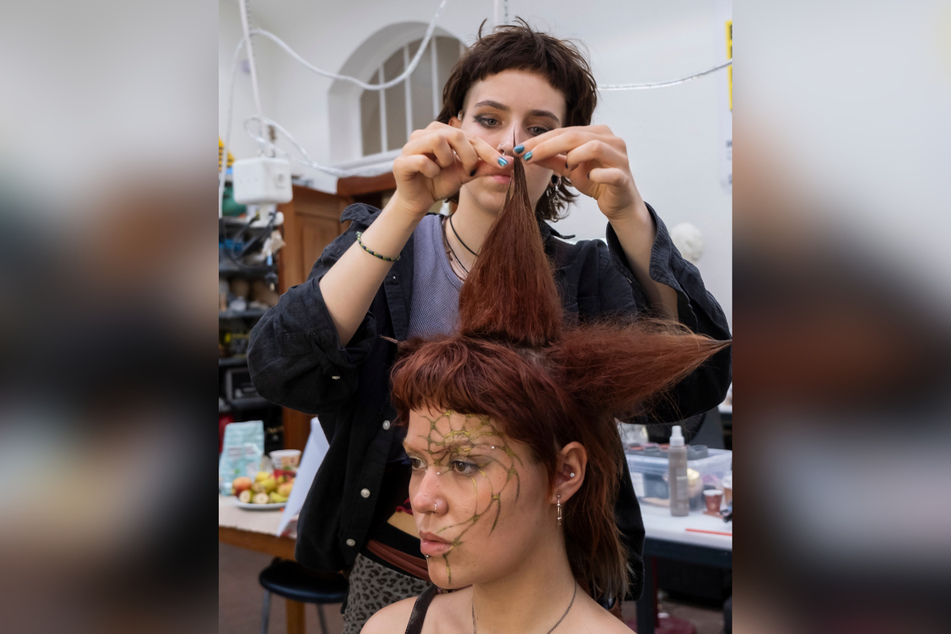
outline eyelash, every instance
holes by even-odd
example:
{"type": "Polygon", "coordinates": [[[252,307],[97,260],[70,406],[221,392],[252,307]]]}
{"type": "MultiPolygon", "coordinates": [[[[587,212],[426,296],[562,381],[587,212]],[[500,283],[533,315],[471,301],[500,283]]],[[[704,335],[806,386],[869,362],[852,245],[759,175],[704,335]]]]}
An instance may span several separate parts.
{"type": "MultiPolygon", "coordinates": [[[[481,115],[474,116],[475,121],[484,127],[490,129],[499,123],[498,119],[489,116],[481,115]]],[[[529,131],[534,137],[550,131],[550,129],[542,126],[530,126],[529,131]]]]}
{"type": "Polygon", "coordinates": [[[476,474],[479,470],[479,466],[473,463],[457,460],[450,462],[453,472],[461,475],[470,476],[476,474]]]}

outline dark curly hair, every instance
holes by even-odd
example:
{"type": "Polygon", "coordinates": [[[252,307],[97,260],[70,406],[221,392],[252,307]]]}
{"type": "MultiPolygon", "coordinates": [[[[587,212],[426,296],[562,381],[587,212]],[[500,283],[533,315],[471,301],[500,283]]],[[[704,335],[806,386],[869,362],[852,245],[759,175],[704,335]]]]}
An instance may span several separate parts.
{"type": "MultiPolygon", "coordinates": [[[[452,69],[443,91],[443,108],[436,120],[445,124],[462,110],[467,93],[474,83],[506,70],[522,70],[540,74],[555,88],[562,92],[566,101],[566,115],[565,126],[580,126],[589,125],[597,103],[597,85],[586,58],[575,44],[532,29],[523,19],[517,17],[516,24],[498,25],[491,34],[483,35],[484,22],[480,26],[477,39],[452,69]]],[[[534,211],[539,219],[551,221],[565,216],[561,213],[578,195],[569,189],[570,182],[562,178],[557,186],[546,188],[534,211]]],[[[449,200],[458,202],[458,193],[449,200]]]]}

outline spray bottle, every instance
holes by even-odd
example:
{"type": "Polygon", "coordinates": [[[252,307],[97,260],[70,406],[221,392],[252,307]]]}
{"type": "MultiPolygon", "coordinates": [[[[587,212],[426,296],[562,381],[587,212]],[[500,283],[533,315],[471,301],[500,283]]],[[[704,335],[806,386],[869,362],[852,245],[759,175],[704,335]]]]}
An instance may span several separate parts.
{"type": "Polygon", "coordinates": [[[677,425],[672,428],[668,454],[668,462],[669,472],[668,477],[670,510],[672,516],[687,516],[689,512],[689,493],[687,467],[687,450],[681,430],[681,426],[677,425]]]}

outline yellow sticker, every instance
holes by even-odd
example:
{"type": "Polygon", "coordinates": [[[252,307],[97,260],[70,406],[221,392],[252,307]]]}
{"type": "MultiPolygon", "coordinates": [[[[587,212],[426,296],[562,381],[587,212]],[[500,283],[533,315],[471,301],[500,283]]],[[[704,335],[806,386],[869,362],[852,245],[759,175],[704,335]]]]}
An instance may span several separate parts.
{"type": "MultiPolygon", "coordinates": [[[[733,55],[732,46],[732,20],[730,20],[725,23],[726,27],[726,40],[727,58],[732,60],[733,55]]],[[[728,69],[729,101],[731,112],[733,106],[732,102],[733,74],[733,66],[731,65],[728,69]]]]}

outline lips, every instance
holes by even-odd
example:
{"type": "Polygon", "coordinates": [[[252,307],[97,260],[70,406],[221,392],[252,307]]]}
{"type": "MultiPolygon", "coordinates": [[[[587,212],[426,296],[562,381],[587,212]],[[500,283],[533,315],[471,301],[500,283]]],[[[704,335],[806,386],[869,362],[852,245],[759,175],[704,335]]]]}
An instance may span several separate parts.
{"type": "Polygon", "coordinates": [[[433,533],[425,532],[420,532],[420,550],[423,555],[434,556],[446,555],[452,548],[451,543],[433,533]]]}

